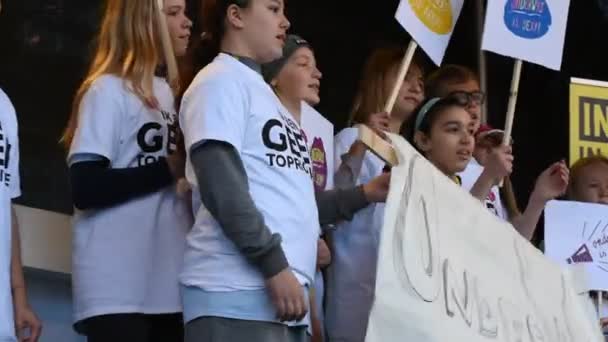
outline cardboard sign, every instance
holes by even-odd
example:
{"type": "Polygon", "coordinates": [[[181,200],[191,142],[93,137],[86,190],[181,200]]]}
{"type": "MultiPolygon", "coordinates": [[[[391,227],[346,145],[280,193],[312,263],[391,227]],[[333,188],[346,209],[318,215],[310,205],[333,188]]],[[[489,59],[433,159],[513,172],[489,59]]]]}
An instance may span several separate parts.
{"type": "Polygon", "coordinates": [[[401,163],[392,168],[391,187],[386,208],[381,240],[374,302],[366,338],[368,342],[414,341],[421,342],[465,341],[470,342],[504,341],[545,341],[560,342],[583,341],[603,341],[599,327],[584,297],[579,295],[570,273],[552,262],[518,234],[511,225],[498,219],[484,208],[481,203],[440,172],[398,135],[390,135],[401,163]]]}
{"type": "Polygon", "coordinates": [[[302,116],[301,120],[302,128],[305,133],[311,159],[312,159],[313,179],[316,191],[328,190],[333,188],[334,152],[334,131],[333,124],[322,116],[321,114],[312,107],[303,102],[302,105],[302,116]]]}
{"type": "Polygon", "coordinates": [[[401,0],[395,16],[398,21],[426,53],[435,64],[441,65],[443,58],[451,37],[454,28],[462,9],[464,0],[401,0]]]}
{"type": "Polygon", "coordinates": [[[555,70],[559,70],[561,66],[570,0],[488,0],[484,31],[481,49],[542,65],[555,70]]]}
{"type": "Polygon", "coordinates": [[[548,257],[563,265],[578,264],[583,264],[587,274],[587,286],[589,290],[608,291],[608,206],[597,204],[563,201],[551,201],[547,206],[545,212],[545,252],[548,257]]]}
{"type": "Polygon", "coordinates": [[[608,156],[608,83],[582,79],[572,78],[570,88],[570,163],[571,165],[581,158],[599,154],[608,156]]]}

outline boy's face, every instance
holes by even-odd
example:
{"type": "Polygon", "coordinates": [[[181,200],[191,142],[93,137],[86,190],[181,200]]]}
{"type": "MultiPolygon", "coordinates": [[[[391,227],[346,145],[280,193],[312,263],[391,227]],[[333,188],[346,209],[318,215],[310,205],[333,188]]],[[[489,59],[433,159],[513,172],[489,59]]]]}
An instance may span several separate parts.
{"type": "MultiPolygon", "coordinates": [[[[471,94],[480,93],[480,87],[477,81],[473,80],[468,81],[463,83],[454,83],[446,84],[443,88],[444,92],[443,96],[447,96],[451,93],[458,92],[465,92],[471,94]]],[[[466,108],[467,112],[471,115],[474,125],[475,132],[479,129],[481,122],[481,108],[482,102],[478,101],[469,101],[469,102],[466,108]]]]}
{"type": "Polygon", "coordinates": [[[574,195],[572,199],[577,201],[584,202],[602,204],[608,204],[608,164],[603,162],[596,162],[583,167],[573,185],[574,191],[574,195]]]}

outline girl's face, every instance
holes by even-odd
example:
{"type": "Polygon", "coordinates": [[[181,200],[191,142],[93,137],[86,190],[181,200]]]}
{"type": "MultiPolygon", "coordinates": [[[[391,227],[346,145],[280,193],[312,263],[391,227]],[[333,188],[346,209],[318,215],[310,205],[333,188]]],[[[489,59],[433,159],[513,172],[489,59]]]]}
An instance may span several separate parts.
{"type": "Polygon", "coordinates": [[[290,26],[290,24],[284,14],[284,0],[250,0],[250,5],[240,11],[239,28],[243,34],[251,55],[257,62],[262,64],[270,62],[281,57],[286,37],[286,33],[290,26]]]}
{"type": "MultiPolygon", "coordinates": [[[[391,116],[399,119],[405,121],[410,117],[413,112],[424,99],[424,83],[421,69],[415,65],[412,65],[409,69],[399,93],[393,110],[391,116]]],[[[391,90],[397,75],[399,66],[398,65],[393,68],[392,77],[388,77],[387,79],[390,83],[387,88],[391,90]]]]}
{"type": "Polygon", "coordinates": [[[446,175],[451,176],[463,171],[470,160],[475,146],[473,137],[474,133],[473,128],[474,123],[469,113],[463,108],[455,106],[451,106],[442,110],[432,125],[428,136],[420,131],[416,132],[416,143],[423,152],[428,160],[446,175]]]}
{"type": "Polygon", "coordinates": [[[185,0],[164,0],[164,8],[163,10],[166,15],[169,34],[171,38],[175,55],[179,57],[184,56],[188,46],[192,24],[191,20],[185,15],[186,7],[185,0]]]}
{"type": "Polygon", "coordinates": [[[574,200],[585,202],[603,204],[608,204],[608,164],[603,162],[596,162],[585,166],[580,170],[577,179],[575,179],[573,184],[574,192],[574,200]]]}
{"type": "Polygon", "coordinates": [[[280,95],[294,101],[304,101],[312,106],[316,105],[320,102],[319,91],[322,74],[318,69],[313,51],[306,47],[301,47],[294,52],[287,61],[279,73],[271,83],[280,95]]]}

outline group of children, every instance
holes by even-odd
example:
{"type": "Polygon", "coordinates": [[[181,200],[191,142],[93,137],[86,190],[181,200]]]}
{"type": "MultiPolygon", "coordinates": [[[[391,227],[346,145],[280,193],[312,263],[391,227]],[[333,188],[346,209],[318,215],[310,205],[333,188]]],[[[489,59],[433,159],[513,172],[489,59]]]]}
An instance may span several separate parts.
{"type": "MultiPolygon", "coordinates": [[[[317,66],[313,47],[304,39],[287,33],[290,26],[282,0],[204,0],[201,12],[204,33],[194,50],[188,53],[191,25],[184,0],[164,0],[162,7],[176,57],[190,56],[190,81],[178,97],[168,82],[158,26],[154,22],[158,9],[150,0],[108,0],[91,67],[77,94],[63,140],[69,151],[67,159],[75,208],[73,247],[73,284],[75,327],[89,342],[106,341],[310,341],[363,341],[374,295],[378,246],[390,176],[388,166],[358,140],[357,128],[348,127],[335,136],[335,190],[315,191],[311,156],[301,124],[303,104],[318,105],[322,74],[317,66]]],[[[428,76],[422,62],[413,61],[391,113],[382,112],[405,52],[400,48],[381,48],[372,53],[364,69],[351,114],[350,124],[366,124],[383,137],[386,132],[399,133],[444,174],[461,185],[497,216],[509,222],[527,239],[531,239],[546,202],[567,193],[574,200],[608,204],[608,160],[599,156],[580,161],[570,171],[563,161],[553,164],[539,176],[525,211],[518,210],[509,180],[514,162],[510,144],[503,145],[503,132],[480,124],[484,96],[475,73],[464,67],[446,65],[428,76]]],[[[18,194],[18,159],[14,113],[0,108],[6,153],[11,152],[13,183],[5,189],[3,219],[10,224],[8,200],[18,194]]],[[[39,336],[39,322],[28,307],[24,292],[13,290],[16,318],[32,330],[32,342],[39,336]]],[[[11,279],[16,289],[22,288],[21,266],[16,262],[11,279]]],[[[0,340],[13,341],[11,330],[0,321],[0,340]]],[[[0,297],[0,310],[12,313],[10,298],[0,297]]],[[[18,260],[18,238],[13,238],[13,260],[18,260]]],[[[0,272],[0,294],[10,293],[5,283],[0,272]]],[[[1,245],[2,256],[11,248],[1,245]]]]}

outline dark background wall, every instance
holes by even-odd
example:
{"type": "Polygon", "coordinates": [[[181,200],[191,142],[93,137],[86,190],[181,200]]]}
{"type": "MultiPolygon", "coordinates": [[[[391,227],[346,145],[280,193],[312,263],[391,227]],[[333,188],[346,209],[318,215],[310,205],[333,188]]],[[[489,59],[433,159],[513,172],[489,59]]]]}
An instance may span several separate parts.
{"type": "MultiPolygon", "coordinates": [[[[97,26],[101,0],[4,0],[4,9],[0,17],[0,85],[12,99],[18,112],[21,136],[23,197],[21,202],[30,206],[69,213],[71,209],[64,159],[65,153],[57,142],[70,110],[71,99],[86,67],[92,38],[97,26]]],[[[608,68],[604,55],[607,50],[604,44],[608,23],[602,11],[604,0],[572,1],[571,5],[562,72],[555,72],[529,63],[524,66],[514,130],[516,162],[514,181],[521,204],[525,203],[535,178],[550,163],[568,156],[568,84],[571,76],[608,80],[608,68]]],[[[344,127],[362,65],[373,47],[388,42],[406,45],[410,39],[393,18],[398,0],[363,0],[358,3],[326,0],[287,0],[287,13],[292,25],[292,31],[311,41],[324,75],[319,110],[335,124],[337,130],[344,127]]],[[[489,122],[502,128],[505,113],[512,67],[511,59],[488,53],[489,105],[489,122]]],[[[476,67],[477,60],[474,0],[467,0],[445,59],[445,63],[458,63],[476,67]]],[[[188,1],[193,17],[197,17],[198,1],[188,1]]]]}

